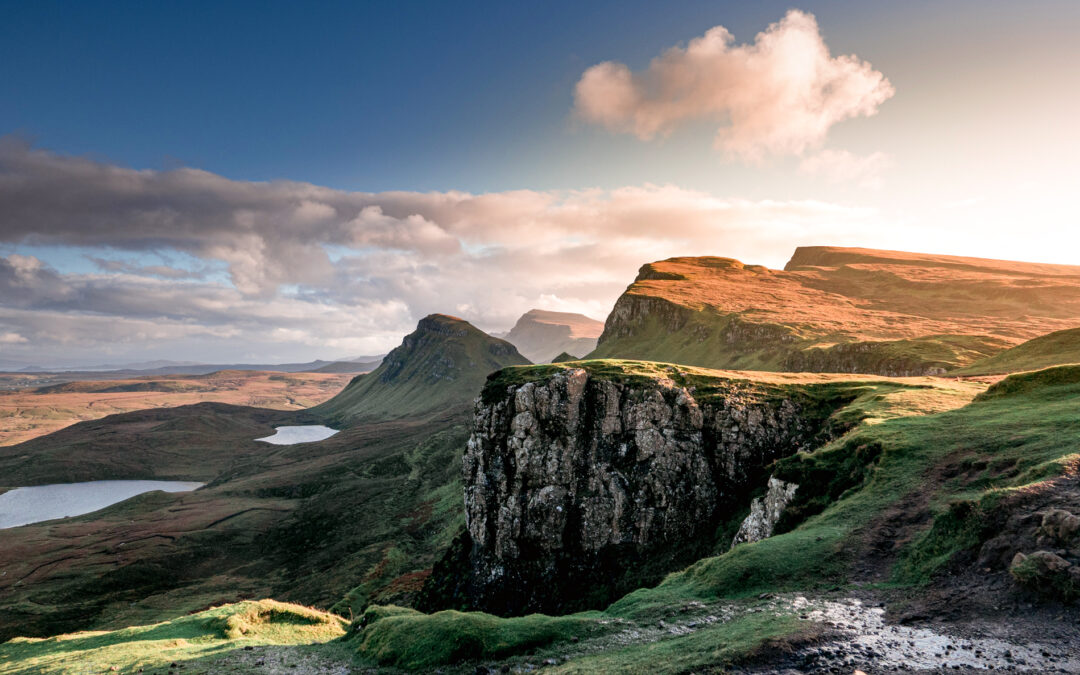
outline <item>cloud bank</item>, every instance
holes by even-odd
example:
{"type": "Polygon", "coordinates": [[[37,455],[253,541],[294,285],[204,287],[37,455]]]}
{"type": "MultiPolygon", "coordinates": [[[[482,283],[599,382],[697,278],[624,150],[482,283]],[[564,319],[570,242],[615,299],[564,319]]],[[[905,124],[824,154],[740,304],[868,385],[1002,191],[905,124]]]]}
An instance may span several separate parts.
{"type": "Polygon", "coordinates": [[[854,241],[861,225],[874,215],[866,210],[813,201],[751,201],[723,198],[671,186],[641,185],[610,190],[467,192],[348,192],[297,182],[246,182],[192,169],[161,171],[139,170],[38,150],[12,139],[0,140],[0,335],[3,355],[86,352],[191,359],[297,359],[377,352],[395,345],[420,317],[432,312],[456,313],[487,329],[503,329],[531,307],[581,311],[601,319],[643,263],[669,256],[719,254],[778,266],[798,243],[854,241]],[[93,264],[93,272],[75,271],[49,259],[49,251],[72,251],[93,264]],[[174,264],[150,264],[165,258],[174,264]]]}
{"type": "Polygon", "coordinates": [[[875,114],[881,104],[892,96],[895,90],[883,74],[853,55],[832,56],[813,15],[791,9],[784,18],[757,35],[751,44],[735,45],[730,31],[718,25],[684,47],[673,47],[654,59],[644,71],[635,72],[623,63],[608,61],[588,68],[576,85],[575,110],[582,118],[616,132],[631,133],[644,140],[668,134],[682,125],[704,121],[718,124],[714,142],[717,148],[744,159],[756,160],[768,155],[800,155],[823,144],[830,127],[846,119],[875,114]]]}

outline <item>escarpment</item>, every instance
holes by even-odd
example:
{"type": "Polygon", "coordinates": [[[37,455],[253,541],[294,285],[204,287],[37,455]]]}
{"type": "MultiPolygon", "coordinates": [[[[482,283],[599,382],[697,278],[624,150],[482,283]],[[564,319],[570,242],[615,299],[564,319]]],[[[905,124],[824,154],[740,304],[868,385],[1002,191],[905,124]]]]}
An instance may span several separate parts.
{"type": "Polygon", "coordinates": [[[732,533],[744,517],[754,492],[766,487],[769,465],[776,459],[819,444],[842,430],[830,421],[831,414],[855,396],[843,387],[773,384],[726,378],[687,380],[674,366],[652,377],[606,371],[594,361],[582,367],[532,369],[537,379],[504,385],[495,375],[476,404],[473,428],[463,462],[467,532],[458,539],[426,584],[419,604],[426,610],[450,607],[477,609],[507,615],[535,612],[564,612],[598,607],[691,562],[730,545],[732,533]]]}
{"type": "Polygon", "coordinates": [[[718,257],[674,258],[644,265],[611,311],[591,358],[645,359],[713,368],[776,371],[858,373],[898,376],[938,375],[979,362],[1025,341],[1056,330],[1074,328],[1080,319],[1080,267],[1037,264],[838,247],[800,247],[783,271],[718,257]]]}

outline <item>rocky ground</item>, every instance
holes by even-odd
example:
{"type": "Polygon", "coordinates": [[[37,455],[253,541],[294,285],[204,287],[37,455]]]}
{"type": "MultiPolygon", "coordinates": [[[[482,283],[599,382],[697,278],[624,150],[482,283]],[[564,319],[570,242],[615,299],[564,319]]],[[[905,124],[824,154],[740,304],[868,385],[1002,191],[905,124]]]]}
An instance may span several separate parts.
{"type": "Polygon", "coordinates": [[[764,597],[755,602],[729,601],[708,604],[694,603],[673,610],[670,616],[647,624],[613,619],[613,632],[503,662],[488,662],[447,669],[446,673],[526,673],[561,670],[580,658],[612,650],[669,639],[719,627],[748,613],[794,614],[813,625],[804,638],[785,648],[759,654],[753,662],[724,671],[749,675],[809,673],[822,675],[834,673],[976,673],[995,672],[1080,673],[1080,613],[1075,609],[1019,606],[1005,617],[986,620],[974,618],[954,623],[924,621],[910,625],[893,622],[886,610],[885,595],[867,590],[856,597],[836,594],[813,596],[790,594],[764,597]]]}

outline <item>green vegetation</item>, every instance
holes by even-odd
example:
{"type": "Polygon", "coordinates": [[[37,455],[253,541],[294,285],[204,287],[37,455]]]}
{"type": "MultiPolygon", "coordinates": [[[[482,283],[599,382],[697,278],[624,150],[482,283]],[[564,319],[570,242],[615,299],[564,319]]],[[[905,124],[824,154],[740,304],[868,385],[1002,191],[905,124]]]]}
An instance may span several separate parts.
{"type": "Polygon", "coordinates": [[[111,631],[77,633],[42,639],[17,638],[0,645],[0,673],[49,673],[133,671],[137,669],[167,668],[174,661],[211,659],[241,648],[259,645],[293,645],[329,642],[344,635],[348,623],[340,617],[301,606],[267,600],[243,602],[215,608],[166,622],[111,631]]]}
{"type": "Polygon", "coordinates": [[[953,374],[968,375],[1000,374],[1036,370],[1065,364],[1080,364],[1080,328],[1058,331],[1030,340],[1008,350],[978,361],[966,367],[955,370],[953,374]]]}
{"type": "Polygon", "coordinates": [[[412,669],[429,668],[461,661],[500,658],[602,630],[596,619],[586,615],[559,617],[536,615],[506,619],[478,612],[465,613],[449,610],[430,614],[394,607],[378,607],[367,611],[361,623],[364,627],[351,639],[357,643],[357,652],[361,657],[380,664],[412,669]]]}
{"type": "Polygon", "coordinates": [[[332,425],[350,425],[373,420],[402,419],[422,419],[456,408],[467,408],[482,386],[486,375],[503,367],[530,363],[511,344],[482,332],[463,320],[442,315],[432,315],[420,321],[416,331],[404,338],[402,345],[389,353],[375,371],[355,377],[340,394],[310,411],[323,417],[332,425]]]}
{"type": "Polygon", "coordinates": [[[790,531],[753,544],[742,545],[718,557],[706,559],[666,579],[657,588],[637,590],[609,608],[623,615],[638,615],[680,602],[742,596],[764,591],[805,589],[847,583],[850,558],[860,552],[860,537],[892,506],[902,501],[908,509],[918,509],[920,500],[937,518],[901,555],[892,580],[904,584],[923,583],[959,552],[976,547],[991,534],[986,515],[994,507],[1000,493],[1046,479],[1073,462],[1080,437],[1080,418],[1076,414],[1076,402],[1080,396],[1080,366],[1071,372],[1044,371],[1039,375],[1022,375],[998,385],[1000,391],[1020,391],[1007,397],[990,393],[964,408],[923,416],[900,417],[857,428],[846,437],[813,452],[781,461],[781,474],[836,497],[831,501],[805,497],[797,503],[806,521],[785,523],[790,531]]]}
{"type": "Polygon", "coordinates": [[[622,648],[574,659],[551,671],[555,673],[582,674],[606,672],[635,673],[646,675],[673,675],[691,672],[703,668],[710,672],[738,663],[752,662],[757,656],[772,656],[789,650],[795,645],[815,638],[820,631],[813,623],[799,620],[792,615],[763,612],[738,617],[726,622],[714,624],[690,634],[622,648]]]}

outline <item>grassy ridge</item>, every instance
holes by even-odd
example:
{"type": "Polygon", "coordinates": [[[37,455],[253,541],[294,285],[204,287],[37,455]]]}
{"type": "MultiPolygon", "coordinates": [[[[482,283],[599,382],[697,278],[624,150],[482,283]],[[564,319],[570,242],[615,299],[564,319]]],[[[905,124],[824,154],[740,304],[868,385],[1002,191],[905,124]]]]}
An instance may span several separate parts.
{"type": "Polygon", "coordinates": [[[1037,370],[1059,365],[1074,364],[1080,363],[1080,328],[1054,332],[1031,340],[1008,350],[976,362],[968,366],[954,371],[955,374],[970,375],[998,374],[1037,370]]]}
{"type": "Polygon", "coordinates": [[[353,425],[364,421],[410,418],[419,419],[453,408],[467,408],[482,386],[487,375],[504,367],[529,363],[510,343],[491,337],[461,319],[440,315],[432,315],[420,321],[417,330],[404,338],[402,345],[390,352],[375,371],[355,377],[339,395],[310,410],[335,425],[353,425]]]}
{"type": "MultiPolygon", "coordinates": [[[[167,669],[172,662],[197,660],[212,672],[216,671],[210,664],[219,657],[235,650],[258,645],[295,645],[327,642],[345,635],[347,622],[340,617],[301,606],[267,600],[245,602],[215,608],[166,622],[111,631],[77,633],[42,639],[18,638],[0,645],[0,673],[21,673],[58,674],[76,672],[133,672],[137,669],[167,669]]],[[[200,667],[185,672],[208,672],[200,667]]]]}

